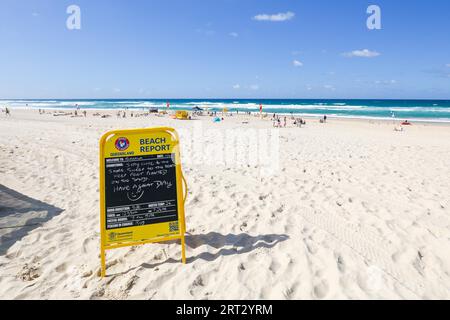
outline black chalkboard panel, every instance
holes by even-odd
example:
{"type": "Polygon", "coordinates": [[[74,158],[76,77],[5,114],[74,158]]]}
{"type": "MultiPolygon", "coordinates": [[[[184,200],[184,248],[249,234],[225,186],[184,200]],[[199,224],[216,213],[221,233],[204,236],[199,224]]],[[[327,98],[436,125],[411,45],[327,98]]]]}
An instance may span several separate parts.
{"type": "Polygon", "coordinates": [[[105,181],[106,229],[108,230],[170,222],[178,220],[177,203],[176,165],[173,161],[175,155],[169,154],[163,154],[161,155],[154,155],[105,159],[105,181]]]}

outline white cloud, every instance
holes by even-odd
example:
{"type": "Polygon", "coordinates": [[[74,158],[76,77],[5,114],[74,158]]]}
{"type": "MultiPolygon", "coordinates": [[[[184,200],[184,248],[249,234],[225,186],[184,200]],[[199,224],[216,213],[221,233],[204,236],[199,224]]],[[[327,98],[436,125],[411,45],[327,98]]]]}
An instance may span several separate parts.
{"type": "Polygon", "coordinates": [[[302,67],[303,65],[303,63],[297,60],[294,60],[293,63],[294,67],[302,67]]]}
{"type": "Polygon", "coordinates": [[[238,84],[236,84],[231,87],[234,87],[232,88],[236,90],[240,89],[240,85],[238,84]]]}
{"type": "Polygon", "coordinates": [[[229,36],[236,38],[240,35],[236,32],[232,32],[228,34],[230,35],[229,36]]]}
{"type": "Polygon", "coordinates": [[[445,65],[447,66],[445,67],[449,67],[450,69],[450,63],[445,65]]]}
{"type": "Polygon", "coordinates": [[[364,50],[356,50],[346,53],[342,54],[345,56],[348,57],[358,57],[369,58],[373,58],[381,55],[380,53],[375,51],[371,51],[367,49],[362,49],[364,50]]]}
{"type": "Polygon", "coordinates": [[[284,13],[272,14],[273,15],[265,14],[260,14],[253,17],[253,20],[260,21],[280,22],[287,21],[293,19],[295,15],[295,13],[289,11],[289,12],[284,13]]]}
{"type": "Polygon", "coordinates": [[[378,80],[374,82],[376,83],[374,84],[390,85],[396,84],[398,82],[395,80],[386,80],[382,81],[378,80]]]}
{"type": "Polygon", "coordinates": [[[196,32],[203,35],[207,36],[211,36],[215,35],[216,32],[213,30],[209,29],[205,29],[199,28],[200,29],[196,29],[196,32]]]}
{"type": "Polygon", "coordinates": [[[251,85],[250,88],[252,90],[259,90],[259,85],[251,85]]]}
{"type": "Polygon", "coordinates": [[[334,86],[330,85],[324,85],[324,88],[328,90],[335,91],[336,89],[334,86]]]}
{"type": "Polygon", "coordinates": [[[115,88],[112,90],[116,93],[120,93],[121,91],[121,89],[119,88],[115,88]]]}

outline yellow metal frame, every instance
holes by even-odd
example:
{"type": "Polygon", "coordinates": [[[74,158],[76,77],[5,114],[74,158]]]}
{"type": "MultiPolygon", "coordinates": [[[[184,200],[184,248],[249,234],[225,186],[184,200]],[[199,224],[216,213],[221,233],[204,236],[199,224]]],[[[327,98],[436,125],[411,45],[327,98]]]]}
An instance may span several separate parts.
{"type": "Polygon", "coordinates": [[[106,133],[100,138],[100,155],[99,159],[100,163],[100,218],[101,240],[100,248],[101,260],[101,277],[106,277],[106,250],[116,249],[124,247],[177,240],[181,240],[181,245],[182,263],[186,265],[186,258],[185,239],[186,227],[184,207],[188,192],[187,182],[182,172],[180,150],[179,144],[180,142],[178,134],[175,129],[167,127],[159,127],[161,128],[139,129],[113,130],[106,133]],[[177,204],[178,202],[178,217],[180,234],[166,237],[159,237],[152,239],[144,239],[140,241],[125,242],[112,245],[106,243],[105,194],[105,143],[110,139],[114,137],[125,137],[130,135],[157,133],[160,132],[168,133],[172,136],[173,152],[175,154],[176,174],[177,204]]]}

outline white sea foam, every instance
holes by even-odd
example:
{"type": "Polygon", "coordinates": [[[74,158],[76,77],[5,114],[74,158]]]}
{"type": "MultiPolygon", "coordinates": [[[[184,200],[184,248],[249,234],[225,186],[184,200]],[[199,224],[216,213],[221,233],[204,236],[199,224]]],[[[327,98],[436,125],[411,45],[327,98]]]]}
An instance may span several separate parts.
{"type": "MultiPolygon", "coordinates": [[[[275,112],[292,113],[305,115],[322,114],[326,114],[331,116],[348,117],[368,118],[375,119],[382,113],[389,114],[393,113],[398,117],[413,118],[414,113],[422,113],[421,118],[426,114],[430,120],[436,114],[435,118],[446,118],[445,115],[450,114],[450,107],[440,107],[435,104],[429,107],[420,106],[396,107],[382,107],[358,105],[349,105],[345,103],[334,103],[330,105],[323,103],[312,103],[303,105],[295,104],[277,104],[263,105],[264,112],[270,113],[275,112]],[[359,114],[351,114],[356,111],[359,114]],[[360,115],[363,111],[365,115],[360,115]]],[[[74,108],[78,105],[81,108],[109,110],[107,109],[136,109],[157,108],[166,109],[166,101],[124,100],[119,101],[109,100],[92,100],[88,101],[84,100],[56,100],[52,99],[44,100],[30,100],[22,99],[16,100],[11,99],[7,100],[0,100],[0,105],[15,108],[50,109],[69,109],[74,108]]],[[[259,103],[234,101],[225,103],[220,101],[193,101],[179,102],[175,101],[169,106],[174,109],[185,109],[189,110],[196,106],[205,109],[215,109],[220,110],[226,107],[231,110],[246,110],[255,112],[259,111],[259,103]]]]}

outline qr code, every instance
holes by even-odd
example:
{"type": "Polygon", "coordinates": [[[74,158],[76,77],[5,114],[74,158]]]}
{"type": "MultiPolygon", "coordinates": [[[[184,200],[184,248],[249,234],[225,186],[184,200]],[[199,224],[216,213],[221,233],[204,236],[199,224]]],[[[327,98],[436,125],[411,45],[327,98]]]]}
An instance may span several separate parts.
{"type": "Polygon", "coordinates": [[[172,222],[170,223],[169,224],[169,232],[174,232],[179,231],[179,227],[178,222],[172,222]]]}

